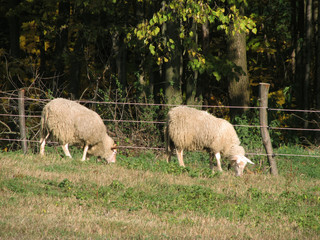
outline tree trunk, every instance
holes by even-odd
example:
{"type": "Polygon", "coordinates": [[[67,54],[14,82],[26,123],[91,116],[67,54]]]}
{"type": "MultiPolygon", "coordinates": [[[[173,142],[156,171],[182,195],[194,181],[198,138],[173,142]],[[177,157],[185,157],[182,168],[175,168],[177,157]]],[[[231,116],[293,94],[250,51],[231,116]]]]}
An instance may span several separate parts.
{"type": "MultiPolygon", "coordinates": [[[[310,107],[310,102],[309,98],[311,94],[310,93],[310,81],[311,61],[311,52],[312,32],[312,0],[307,0],[306,3],[306,28],[305,47],[305,69],[303,81],[303,109],[309,109],[310,107]]],[[[308,129],[308,121],[305,121],[304,127],[308,129]]],[[[304,116],[307,117],[307,115],[304,116]]]]}
{"type": "Polygon", "coordinates": [[[38,27],[39,37],[39,42],[40,60],[40,66],[39,70],[41,75],[46,72],[46,59],[45,42],[45,37],[43,33],[44,32],[42,28],[42,26],[36,26],[38,27]]]}
{"type": "MultiPolygon", "coordinates": [[[[207,20],[206,22],[202,24],[202,50],[205,57],[208,55],[209,51],[210,38],[209,37],[209,23],[207,20]]],[[[205,93],[205,89],[204,89],[207,83],[208,76],[204,73],[199,76],[198,75],[197,87],[197,91],[196,95],[199,101],[203,104],[204,95],[205,93]]]]}
{"type": "MultiPolygon", "coordinates": [[[[11,57],[15,58],[19,58],[20,56],[20,28],[21,24],[20,23],[20,19],[17,13],[16,12],[16,8],[19,4],[21,0],[12,0],[8,1],[8,6],[11,12],[11,13],[7,18],[8,23],[9,27],[9,42],[10,50],[9,52],[11,57]]],[[[19,79],[17,75],[13,75],[12,77],[12,81],[10,81],[13,88],[14,89],[18,89],[24,86],[23,85],[23,84],[19,79]]]]}
{"type": "MultiPolygon", "coordinates": [[[[199,102],[196,99],[197,86],[198,76],[198,71],[194,71],[193,74],[189,74],[186,77],[185,82],[186,80],[186,89],[185,87],[186,95],[186,104],[189,105],[195,105],[199,102]]],[[[196,44],[196,45],[198,44],[198,40],[197,27],[196,23],[193,20],[192,27],[192,31],[194,35],[193,40],[196,44]]],[[[189,60],[192,60],[193,56],[189,56],[189,60]]]]}
{"type": "MultiPolygon", "coordinates": [[[[55,63],[56,73],[58,74],[57,79],[59,81],[60,77],[64,72],[65,67],[64,60],[64,53],[67,47],[68,39],[68,27],[67,23],[69,18],[70,18],[70,1],[68,0],[64,0],[59,2],[59,13],[57,23],[57,31],[58,33],[55,40],[55,63]]],[[[59,88],[58,84],[57,87],[59,88]]]]}
{"type": "Polygon", "coordinates": [[[177,54],[173,54],[173,55],[170,61],[164,65],[165,67],[165,79],[166,83],[165,90],[165,94],[166,102],[169,104],[181,104],[182,102],[181,86],[180,81],[180,75],[179,73],[181,61],[178,52],[177,54]]]}
{"type": "MultiPolygon", "coordinates": [[[[136,86],[137,90],[136,91],[136,95],[137,101],[141,101],[150,100],[150,95],[153,94],[154,88],[153,89],[153,85],[152,64],[152,59],[150,59],[149,55],[142,51],[140,54],[140,58],[138,80],[138,86],[136,86]]],[[[137,19],[146,19],[145,13],[143,10],[145,6],[146,2],[142,2],[140,6],[136,1],[132,1],[132,5],[134,10],[134,18],[137,19]]]]}
{"type": "Polygon", "coordinates": [[[297,35],[297,19],[296,21],[297,15],[297,5],[296,0],[291,0],[291,36],[293,49],[292,50],[291,59],[292,61],[291,66],[292,78],[293,82],[295,82],[296,64],[296,57],[297,35]]]}
{"type": "Polygon", "coordinates": [[[20,19],[18,15],[16,13],[15,8],[19,5],[20,1],[21,0],[11,0],[7,2],[10,10],[11,10],[11,14],[10,14],[7,19],[8,21],[10,36],[9,34],[10,50],[10,55],[15,58],[19,58],[20,56],[20,19]]]}
{"type": "Polygon", "coordinates": [[[317,22],[318,20],[317,39],[317,46],[316,57],[317,61],[316,66],[316,108],[319,109],[320,109],[320,23],[319,25],[320,17],[320,1],[318,1],[318,17],[317,22]]]}
{"type": "MultiPolygon", "coordinates": [[[[242,68],[243,73],[235,73],[235,77],[229,80],[229,87],[228,89],[230,101],[230,105],[234,106],[238,106],[245,107],[249,106],[250,95],[249,90],[249,81],[247,68],[246,45],[246,34],[243,32],[234,31],[236,32],[233,35],[232,31],[235,27],[231,26],[230,33],[228,37],[228,59],[233,62],[237,66],[242,68]]],[[[231,116],[232,118],[237,115],[241,114],[246,110],[242,108],[238,109],[231,109],[231,116]]]]}
{"type": "Polygon", "coordinates": [[[302,90],[303,88],[303,84],[301,80],[303,78],[304,74],[304,59],[303,46],[302,41],[298,41],[304,38],[304,0],[299,0],[298,3],[298,19],[296,23],[297,27],[296,38],[297,39],[295,47],[295,53],[296,58],[295,65],[295,72],[294,79],[295,93],[297,100],[296,102],[298,106],[299,109],[303,108],[303,94],[302,90]]]}
{"type": "Polygon", "coordinates": [[[70,57],[71,61],[70,66],[70,82],[71,98],[74,99],[78,99],[80,95],[81,75],[81,71],[83,55],[83,37],[81,32],[79,32],[75,43],[74,50],[72,53],[70,57]]]}
{"type": "Polygon", "coordinates": [[[138,81],[139,85],[137,86],[136,87],[136,96],[138,101],[154,101],[154,99],[151,99],[150,96],[153,96],[154,90],[154,80],[153,69],[154,65],[152,64],[153,62],[150,56],[143,54],[141,54],[141,61],[139,65],[139,70],[138,81]]]}
{"type": "Polygon", "coordinates": [[[164,64],[165,89],[164,93],[165,95],[165,101],[169,104],[182,104],[182,99],[180,71],[181,65],[182,64],[181,59],[181,50],[180,50],[178,34],[179,28],[179,24],[171,22],[167,22],[164,26],[163,30],[166,37],[167,35],[167,39],[173,39],[175,46],[171,53],[171,58],[168,62],[164,64]]]}
{"type": "MultiPolygon", "coordinates": [[[[316,64],[316,104],[316,109],[320,110],[320,23],[319,25],[320,17],[320,1],[318,1],[318,11],[317,22],[318,20],[317,38],[316,43],[317,41],[316,56],[317,61],[316,64]]],[[[319,146],[320,144],[320,132],[317,132],[317,142],[319,146]]],[[[320,114],[318,114],[317,117],[316,121],[318,122],[318,128],[320,128],[320,114]]]]}
{"type": "Polygon", "coordinates": [[[127,82],[126,73],[126,65],[127,51],[126,47],[124,43],[124,38],[120,32],[118,31],[114,34],[113,41],[113,45],[115,57],[116,65],[118,80],[122,87],[122,91],[126,89],[127,82]]]}

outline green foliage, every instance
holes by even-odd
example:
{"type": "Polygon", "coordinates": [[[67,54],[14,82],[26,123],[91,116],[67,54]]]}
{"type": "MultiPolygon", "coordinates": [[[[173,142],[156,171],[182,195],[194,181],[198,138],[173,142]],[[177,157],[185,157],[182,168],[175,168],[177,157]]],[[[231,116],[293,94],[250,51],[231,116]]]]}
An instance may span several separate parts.
{"type": "MultiPolygon", "coordinates": [[[[137,98],[131,98],[128,93],[115,76],[114,80],[117,86],[113,90],[109,90],[105,92],[101,90],[99,91],[105,102],[119,102],[119,104],[97,104],[96,108],[96,112],[105,120],[108,131],[117,135],[114,139],[119,145],[135,145],[149,147],[160,147],[162,144],[162,122],[164,122],[164,113],[159,105],[153,105],[154,100],[152,95],[148,97],[144,94],[142,94],[137,98]],[[137,104],[131,104],[137,102],[137,104]],[[115,122],[112,120],[118,120],[115,122]]],[[[137,83],[135,87],[137,92],[143,92],[145,87],[137,83]]]]}
{"type": "Polygon", "coordinates": [[[67,179],[65,179],[57,185],[59,186],[58,187],[62,189],[62,190],[67,192],[72,190],[73,187],[71,182],[67,179]]]}
{"type": "MultiPolygon", "coordinates": [[[[260,127],[259,113],[256,109],[255,111],[249,111],[245,113],[241,116],[236,116],[234,120],[234,124],[237,132],[240,139],[241,143],[249,149],[254,150],[262,148],[262,141],[260,127]]],[[[283,136],[280,131],[272,128],[273,127],[280,127],[280,121],[278,118],[274,119],[270,118],[269,127],[270,127],[269,132],[271,140],[272,145],[277,148],[283,144],[283,136]]],[[[287,139],[286,144],[290,141],[287,139]]]]}
{"type": "MultiPolygon", "coordinates": [[[[201,72],[206,63],[205,53],[202,53],[201,47],[194,47],[198,44],[195,41],[195,33],[189,23],[192,21],[196,24],[213,23],[219,22],[216,30],[222,30],[228,33],[230,23],[233,22],[235,27],[233,31],[243,31],[247,32],[251,31],[256,33],[255,24],[252,19],[239,14],[239,10],[234,3],[228,6],[228,11],[225,10],[225,6],[208,2],[186,1],[183,5],[180,0],[175,0],[165,4],[163,6],[158,12],[155,12],[150,20],[145,20],[137,25],[137,27],[133,29],[133,32],[139,41],[142,41],[145,46],[149,48],[150,53],[155,57],[157,64],[161,64],[168,61],[174,53],[173,51],[178,43],[176,42],[168,36],[161,34],[160,28],[163,28],[165,24],[172,22],[180,22],[180,26],[178,34],[184,48],[187,49],[191,58],[189,64],[193,70],[198,70],[201,72]]],[[[132,40],[132,34],[128,34],[128,39],[132,40]]]]}
{"type": "Polygon", "coordinates": [[[284,174],[291,174],[300,175],[301,177],[314,178],[320,178],[319,160],[317,156],[319,155],[319,151],[311,150],[307,150],[300,146],[294,145],[289,146],[283,146],[277,149],[275,153],[287,155],[289,156],[282,156],[277,157],[278,161],[277,162],[278,169],[284,174]],[[291,155],[298,155],[296,156],[290,156],[291,155]]]}
{"type": "Polygon", "coordinates": [[[257,150],[262,149],[262,141],[260,129],[260,124],[257,110],[253,112],[249,112],[245,113],[241,116],[236,116],[233,123],[237,132],[242,145],[245,146],[246,149],[251,150],[257,150]]]}

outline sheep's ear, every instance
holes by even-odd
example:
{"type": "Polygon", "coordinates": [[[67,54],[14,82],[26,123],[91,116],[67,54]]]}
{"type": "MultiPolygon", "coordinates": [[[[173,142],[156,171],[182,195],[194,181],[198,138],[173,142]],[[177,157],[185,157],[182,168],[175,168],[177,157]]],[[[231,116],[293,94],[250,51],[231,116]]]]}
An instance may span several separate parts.
{"type": "Polygon", "coordinates": [[[254,164],[256,163],[254,163],[250,160],[248,158],[248,163],[255,165],[254,164]]]}
{"type": "Polygon", "coordinates": [[[247,163],[254,164],[252,161],[244,156],[240,155],[235,155],[231,157],[232,162],[233,161],[236,161],[237,165],[238,164],[241,162],[247,163]]]}
{"type": "Polygon", "coordinates": [[[247,163],[254,164],[251,160],[245,157],[243,158],[245,158],[247,163]]]}

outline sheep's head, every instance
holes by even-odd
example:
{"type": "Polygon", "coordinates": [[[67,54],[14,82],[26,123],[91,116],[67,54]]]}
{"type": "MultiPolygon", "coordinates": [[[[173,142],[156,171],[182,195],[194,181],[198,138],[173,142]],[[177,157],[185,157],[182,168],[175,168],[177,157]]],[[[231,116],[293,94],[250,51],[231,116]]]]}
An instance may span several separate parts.
{"type": "Polygon", "coordinates": [[[111,148],[112,153],[111,156],[110,155],[108,159],[107,157],[107,161],[108,163],[112,163],[116,162],[117,147],[117,146],[115,143],[111,148]]]}
{"type": "Polygon", "coordinates": [[[108,163],[112,163],[116,162],[117,147],[116,144],[112,143],[99,142],[99,143],[89,148],[88,151],[89,154],[97,156],[100,159],[104,159],[108,163]]]}
{"type": "Polygon", "coordinates": [[[114,143],[110,149],[110,145],[104,147],[107,149],[105,149],[105,153],[103,157],[106,162],[109,163],[115,163],[116,161],[117,147],[116,143],[115,145],[114,143]]]}
{"type": "Polygon", "coordinates": [[[244,169],[247,163],[254,164],[254,163],[243,155],[235,155],[231,157],[232,166],[234,167],[235,172],[236,176],[242,176],[243,174],[244,169]]]}

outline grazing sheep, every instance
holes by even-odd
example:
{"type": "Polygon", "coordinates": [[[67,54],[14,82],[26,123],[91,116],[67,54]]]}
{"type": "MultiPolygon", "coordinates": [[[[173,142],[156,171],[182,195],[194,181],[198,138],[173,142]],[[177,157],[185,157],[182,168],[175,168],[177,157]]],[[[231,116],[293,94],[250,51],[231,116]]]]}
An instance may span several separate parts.
{"type": "Polygon", "coordinates": [[[171,109],[168,114],[165,132],[166,148],[167,161],[168,163],[171,159],[172,152],[175,147],[180,166],[185,166],[183,160],[183,150],[195,151],[196,150],[207,150],[210,154],[210,167],[213,172],[213,158],[216,157],[218,170],[222,171],[220,159],[221,159],[220,153],[226,156],[230,161],[235,170],[237,176],[241,176],[247,163],[254,164],[254,163],[244,156],[245,152],[244,148],[240,144],[239,139],[233,126],[227,121],[223,119],[215,117],[206,112],[184,106],[180,106],[171,109]]]}
{"type": "Polygon", "coordinates": [[[88,153],[98,157],[104,158],[107,162],[116,162],[116,146],[112,138],[109,137],[106,131],[106,128],[100,116],[95,112],[73,101],[61,98],[57,98],[49,102],[43,109],[41,118],[40,143],[40,154],[44,155],[45,146],[47,138],[50,136],[61,144],[65,155],[72,158],[67,145],[77,145],[84,146],[82,161],[86,159],[87,152],[88,153]]]}

